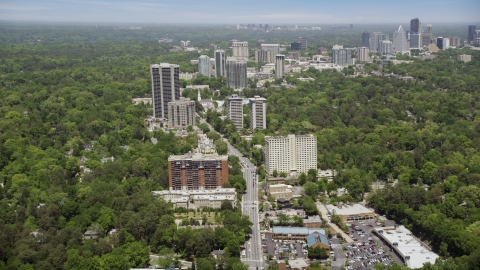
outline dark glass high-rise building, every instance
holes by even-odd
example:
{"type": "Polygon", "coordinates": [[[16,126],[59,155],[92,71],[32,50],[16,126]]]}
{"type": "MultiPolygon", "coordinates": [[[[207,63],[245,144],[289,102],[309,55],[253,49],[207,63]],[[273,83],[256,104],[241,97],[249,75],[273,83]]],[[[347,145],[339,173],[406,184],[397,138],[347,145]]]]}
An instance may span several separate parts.
{"type": "Polygon", "coordinates": [[[226,62],[225,55],[225,51],[223,50],[216,50],[215,53],[215,73],[217,78],[220,77],[225,76],[225,60],[226,62]]]}
{"type": "Polygon", "coordinates": [[[370,48],[370,32],[369,34],[366,30],[362,35],[362,47],[370,48]]]}
{"type": "Polygon", "coordinates": [[[468,38],[467,40],[469,43],[474,41],[473,38],[473,37],[475,34],[476,26],[474,25],[469,25],[468,28],[468,38]]]}
{"type": "Polygon", "coordinates": [[[410,33],[417,33],[421,32],[421,24],[418,18],[415,18],[410,21],[410,33]]]}
{"type": "Polygon", "coordinates": [[[179,66],[177,65],[165,63],[155,64],[150,65],[151,76],[152,82],[152,92],[153,112],[155,118],[167,118],[168,114],[168,102],[179,100],[180,96],[179,71],[179,66]]]}
{"type": "Polygon", "coordinates": [[[441,50],[443,50],[443,37],[437,37],[436,42],[437,47],[441,50]]]}

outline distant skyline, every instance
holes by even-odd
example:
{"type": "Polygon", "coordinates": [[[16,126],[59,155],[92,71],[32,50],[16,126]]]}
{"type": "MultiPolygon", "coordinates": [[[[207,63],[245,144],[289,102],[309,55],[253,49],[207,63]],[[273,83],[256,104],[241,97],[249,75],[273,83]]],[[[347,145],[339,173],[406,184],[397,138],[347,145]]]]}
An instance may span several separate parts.
{"type": "Polygon", "coordinates": [[[395,1],[375,0],[342,0],[334,1],[300,0],[295,1],[279,0],[265,0],[261,1],[245,0],[241,1],[213,0],[202,1],[194,0],[176,0],[170,1],[154,0],[43,0],[0,0],[0,20],[27,21],[63,22],[107,22],[140,23],[167,23],[230,24],[260,23],[277,24],[340,24],[403,23],[408,24],[412,18],[418,17],[423,24],[442,22],[448,23],[459,22],[479,22],[478,12],[480,5],[480,0],[426,0],[422,1],[414,0],[395,1]]]}

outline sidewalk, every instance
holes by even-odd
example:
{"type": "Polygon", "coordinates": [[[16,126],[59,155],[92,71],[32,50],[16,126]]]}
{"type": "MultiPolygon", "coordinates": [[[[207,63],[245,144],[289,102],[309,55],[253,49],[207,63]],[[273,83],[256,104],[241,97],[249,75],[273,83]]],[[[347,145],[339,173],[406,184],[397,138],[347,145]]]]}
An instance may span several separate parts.
{"type": "Polygon", "coordinates": [[[333,229],[338,232],[340,232],[346,243],[349,243],[354,242],[352,238],[349,236],[335,224],[330,222],[332,221],[327,217],[328,212],[326,208],[323,203],[319,202],[316,202],[317,207],[318,209],[321,213],[322,214],[322,218],[326,219],[328,221],[328,225],[333,229]]]}

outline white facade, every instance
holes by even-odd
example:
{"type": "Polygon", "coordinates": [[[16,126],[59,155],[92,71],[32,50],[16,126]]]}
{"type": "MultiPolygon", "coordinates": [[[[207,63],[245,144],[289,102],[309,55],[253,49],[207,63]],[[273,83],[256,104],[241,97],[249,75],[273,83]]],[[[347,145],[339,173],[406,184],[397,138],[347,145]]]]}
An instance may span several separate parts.
{"type": "Polygon", "coordinates": [[[450,46],[450,39],[448,38],[443,38],[442,43],[443,41],[443,50],[445,50],[449,48],[450,46]]]}
{"type": "Polygon", "coordinates": [[[260,44],[260,49],[256,51],[255,56],[255,61],[258,62],[274,63],[275,61],[275,56],[279,53],[280,49],[280,45],[278,44],[260,44]]]}
{"type": "Polygon", "coordinates": [[[176,101],[170,102],[168,104],[168,128],[185,128],[189,126],[195,126],[195,102],[188,98],[180,97],[180,99],[176,101]]]}
{"type": "Polygon", "coordinates": [[[390,41],[382,41],[380,45],[380,53],[385,54],[392,54],[393,48],[392,50],[393,45],[392,47],[392,42],[390,41]]]}
{"type": "Polygon", "coordinates": [[[253,132],[257,127],[260,131],[266,129],[266,99],[259,96],[254,96],[254,98],[250,98],[249,100],[250,112],[250,131],[253,132]]]}
{"type": "Polygon", "coordinates": [[[218,188],[211,190],[171,190],[153,191],[152,193],[157,196],[162,197],[165,201],[173,203],[174,208],[183,207],[189,209],[212,208],[216,209],[220,208],[223,201],[228,201],[235,205],[236,195],[235,188],[218,188]]]}
{"type": "Polygon", "coordinates": [[[344,48],[339,48],[334,46],[333,50],[332,51],[332,63],[336,65],[343,66],[348,66],[352,64],[351,51],[350,49],[344,48]]]}
{"type": "Polygon", "coordinates": [[[400,25],[398,30],[394,32],[393,44],[395,52],[405,52],[409,51],[406,35],[406,34],[402,26],[400,25]]]}
{"type": "Polygon", "coordinates": [[[357,57],[360,62],[365,62],[369,60],[369,48],[363,47],[359,47],[361,48],[357,48],[357,57]]]}
{"type": "Polygon", "coordinates": [[[266,143],[264,149],[264,157],[267,174],[271,175],[273,171],[289,173],[289,174],[294,175],[302,173],[307,173],[309,169],[317,169],[317,140],[315,136],[311,134],[307,135],[299,135],[277,136],[265,136],[266,143]]]}
{"type": "Polygon", "coordinates": [[[275,185],[269,185],[268,190],[269,195],[270,195],[276,199],[282,198],[290,200],[291,199],[292,199],[294,192],[293,193],[293,188],[291,185],[281,184],[277,184],[275,185]]]}
{"type": "Polygon", "coordinates": [[[284,78],[285,76],[285,55],[281,55],[279,54],[275,56],[275,72],[276,78],[284,78]]]}
{"type": "Polygon", "coordinates": [[[243,99],[237,95],[233,95],[227,98],[227,116],[229,120],[232,120],[236,127],[239,132],[243,129],[243,105],[242,103],[243,99]]]}
{"type": "Polygon", "coordinates": [[[233,52],[233,56],[236,57],[241,57],[248,58],[249,54],[248,47],[248,42],[246,41],[241,42],[239,41],[234,41],[232,44],[233,52]]]}
{"type": "Polygon", "coordinates": [[[211,68],[210,58],[206,55],[201,55],[198,59],[198,67],[199,73],[207,77],[210,77],[211,73],[211,71],[210,66],[211,68]]]}

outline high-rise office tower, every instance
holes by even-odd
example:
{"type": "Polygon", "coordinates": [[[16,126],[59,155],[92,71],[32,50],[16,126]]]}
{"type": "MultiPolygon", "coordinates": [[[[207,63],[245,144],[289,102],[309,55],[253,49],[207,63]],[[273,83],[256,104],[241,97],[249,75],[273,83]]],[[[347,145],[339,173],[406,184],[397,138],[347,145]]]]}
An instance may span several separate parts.
{"type": "Polygon", "coordinates": [[[300,50],[301,48],[301,44],[298,42],[294,42],[292,43],[291,44],[291,50],[300,50]]]}
{"type": "Polygon", "coordinates": [[[403,27],[400,25],[398,30],[394,32],[393,44],[395,52],[404,52],[409,51],[407,40],[403,27]]]}
{"type": "Polygon", "coordinates": [[[270,176],[275,171],[288,173],[292,175],[304,173],[307,173],[309,169],[317,169],[317,139],[314,135],[311,134],[307,135],[270,136],[265,136],[264,158],[265,162],[265,169],[270,176]]]}
{"type": "Polygon", "coordinates": [[[299,39],[300,45],[300,49],[305,50],[303,49],[307,49],[307,38],[305,37],[300,37],[299,39]]]}
{"type": "Polygon", "coordinates": [[[215,154],[207,155],[203,155],[200,153],[188,153],[184,155],[173,155],[168,158],[169,190],[210,190],[220,188],[226,183],[228,183],[228,156],[224,155],[220,156],[215,154]]]}
{"type": "Polygon", "coordinates": [[[168,102],[179,100],[180,94],[179,71],[179,66],[177,65],[165,63],[158,64],[154,64],[150,65],[151,78],[152,84],[152,90],[153,112],[155,118],[162,118],[166,119],[168,115],[168,102]]]}
{"type": "Polygon", "coordinates": [[[442,46],[444,50],[448,49],[450,46],[450,39],[448,38],[443,38],[442,42],[442,46]]]}
{"type": "Polygon", "coordinates": [[[475,41],[473,37],[474,37],[476,28],[476,25],[469,25],[468,28],[468,35],[467,42],[469,43],[473,43],[475,41]]]}
{"type": "Polygon", "coordinates": [[[247,64],[244,58],[227,57],[226,62],[226,66],[227,88],[239,89],[244,89],[247,85],[247,64]]]}
{"type": "Polygon", "coordinates": [[[361,48],[357,48],[357,57],[360,62],[365,62],[369,60],[369,48],[367,47],[359,47],[361,48]]]}
{"type": "Polygon", "coordinates": [[[432,24],[427,24],[427,27],[425,32],[422,32],[422,46],[428,46],[431,42],[433,33],[432,32],[433,28],[432,24]]]}
{"type": "Polygon", "coordinates": [[[235,94],[231,95],[233,96],[227,97],[227,118],[232,121],[237,129],[237,131],[241,131],[243,128],[243,98],[242,98],[235,94]]]}
{"type": "Polygon", "coordinates": [[[269,24],[265,24],[265,30],[269,30],[269,24]]]}
{"type": "Polygon", "coordinates": [[[262,29],[263,29],[263,24],[259,24],[259,28],[262,29]]]}
{"type": "Polygon", "coordinates": [[[352,64],[351,54],[351,50],[347,48],[338,48],[334,47],[332,50],[332,63],[341,66],[347,66],[352,64]]]}
{"type": "Polygon", "coordinates": [[[459,47],[461,43],[460,42],[460,38],[458,37],[453,37],[451,38],[450,39],[450,46],[452,46],[459,47]]]}
{"type": "Polygon", "coordinates": [[[235,39],[233,39],[229,41],[229,47],[232,48],[233,47],[233,43],[237,42],[237,40],[235,39]]]}
{"type": "Polygon", "coordinates": [[[421,24],[418,18],[415,18],[410,21],[410,33],[420,33],[421,31],[421,24]]]}
{"type": "Polygon", "coordinates": [[[370,34],[370,51],[375,52],[379,51],[378,49],[379,43],[381,32],[372,32],[374,33],[370,34]]]}
{"type": "Polygon", "coordinates": [[[236,57],[241,57],[248,58],[249,54],[248,49],[248,43],[247,41],[239,42],[241,41],[236,41],[232,43],[233,51],[233,56],[236,57]]]}
{"type": "Polygon", "coordinates": [[[421,49],[422,47],[422,33],[420,32],[416,33],[411,33],[410,36],[410,49],[421,49]]]}
{"type": "Polygon", "coordinates": [[[210,61],[210,57],[209,57],[206,55],[201,55],[198,59],[198,69],[199,73],[205,76],[210,77],[211,75],[210,67],[211,67],[210,61]]]}
{"type": "Polygon", "coordinates": [[[216,77],[226,76],[225,75],[225,51],[223,50],[216,50],[215,53],[215,71],[216,77]]]}
{"type": "Polygon", "coordinates": [[[168,124],[169,128],[183,128],[195,125],[195,102],[188,98],[180,97],[180,100],[173,101],[168,103],[168,124]]]}
{"type": "Polygon", "coordinates": [[[353,24],[350,24],[350,29],[353,29],[353,24]]]}
{"type": "Polygon", "coordinates": [[[256,45],[258,49],[260,49],[262,44],[264,44],[267,42],[263,39],[261,39],[257,41],[256,45]]]}
{"type": "Polygon", "coordinates": [[[258,62],[274,63],[276,54],[279,54],[280,45],[278,44],[261,44],[261,49],[256,50],[255,57],[255,61],[258,62]]]}
{"type": "Polygon", "coordinates": [[[377,47],[379,52],[381,52],[381,45],[383,41],[388,41],[389,39],[389,35],[387,34],[379,34],[378,37],[378,47],[377,47]]]}
{"type": "Polygon", "coordinates": [[[250,114],[250,131],[252,132],[256,129],[262,130],[266,129],[266,99],[259,96],[254,96],[254,98],[250,98],[249,100],[250,114]]]}
{"type": "Polygon", "coordinates": [[[284,78],[285,76],[285,55],[281,55],[279,54],[275,56],[275,66],[276,64],[275,72],[276,78],[284,78]]]}
{"type": "Polygon", "coordinates": [[[392,42],[388,40],[383,40],[385,41],[381,41],[380,48],[380,53],[385,54],[392,54],[392,42]]]}
{"type": "Polygon", "coordinates": [[[369,34],[366,30],[362,35],[362,47],[365,47],[370,48],[370,32],[369,34]]]}
{"type": "Polygon", "coordinates": [[[436,46],[437,44],[438,49],[442,50],[444,49],[443,45],[444,47],[443,37],[437,37],[436,42],[436,46]]]}

